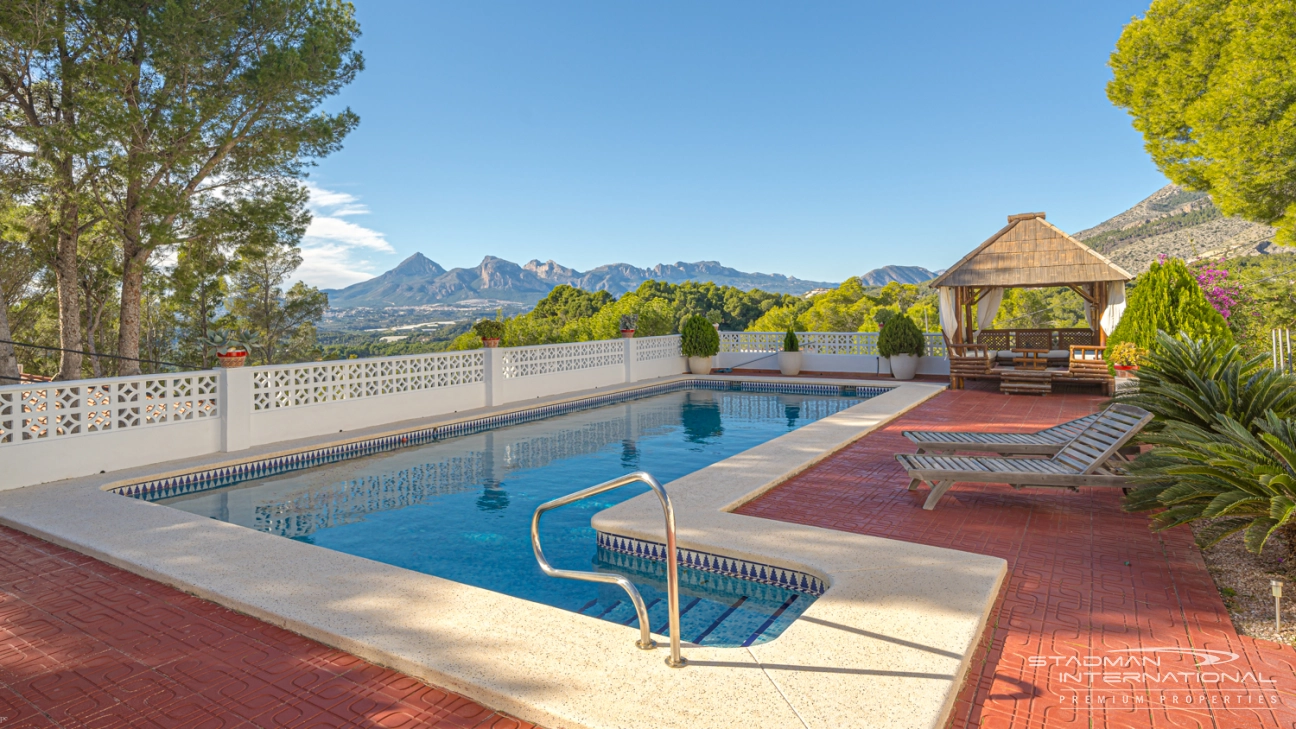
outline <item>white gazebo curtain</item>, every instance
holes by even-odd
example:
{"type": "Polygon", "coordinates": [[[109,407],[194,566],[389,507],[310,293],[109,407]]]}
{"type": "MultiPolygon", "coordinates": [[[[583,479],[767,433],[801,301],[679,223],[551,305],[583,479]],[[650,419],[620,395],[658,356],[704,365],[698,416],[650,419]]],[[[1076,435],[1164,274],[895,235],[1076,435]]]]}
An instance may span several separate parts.
{"type": "Polygon", "coordinates": [[[977,303],[977,325],[978,331],[985,330],[990,328],[1000,309],[1005,290],[1001,287],[995,287],[989,289],[980,299],[977,303]]]}
{"type": "MultiPolygon", "coordinates": [[[[977,303],[976,323],[978,331],[990,328],[1000,308],[1005,290],[1001,287],[996,287],[988,290],[977,303]]],[[[938,292],[938,304],[941,327],[946,336],[952,338],[957,328],[955,297],[955,289],[951,287],[939,287],[938,292]]]]}
{"type": "Polygon", "coordinates": [[[945,338],[952,340],[957,329],[956,312],[954,297],[955,289],[941,286],[938,290],[938,305],[940,322],[945,338]]]}
{"type": "MultiPolygon", "coordinates": [[[[1113,333],[1117,325],[1121,319],[1126,308],[1125,281],[1113,281],[1108,283],[1107,296],[1107,305],[1104,309],[1099,323],[1103,332],[1109,336],[1113,333]]],[[[1086,322],[1092,327],[1093,323],[1093,305],[1086,302],[1085,309],[1086,322]]]]}

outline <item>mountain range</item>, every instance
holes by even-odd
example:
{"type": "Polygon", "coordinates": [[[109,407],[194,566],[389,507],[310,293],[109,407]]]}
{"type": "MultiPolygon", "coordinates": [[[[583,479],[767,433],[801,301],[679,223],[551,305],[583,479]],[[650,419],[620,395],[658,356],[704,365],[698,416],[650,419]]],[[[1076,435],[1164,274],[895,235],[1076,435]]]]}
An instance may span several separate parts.
{"type": "MultiPolygon", "coordinates": [[[[583,272],[552,261],[531,260],[523,265],[487,255],[477,267],[447,269],[417,252],[391,270],[372,279],[338,290],[327,290],[332,308],[407,306],[450,303],[485,299],[532,305],[561,283],[588,290],[607,290],[615,296],[633,290],[649,279],[681,284],[686,281],[709,281],[722,285],[796,295],[837,286],[837,282],[808,281],[785,275],[743,272],[712,261],[666,264],[643,268],[623,263],[608,264],[583,272]]],[[[1284,250],[1273,245],[1274,228],[1221,214],[1207,194],[1189,191],[1171,183],[1129,209],[1073,236],[1137,275],[1161,255],[1194,259],[1257,255],[1284,250]]],[[[941,273],[920,267],[889,265],[861,275],[866,285],[881,286],[890,282],[921,283],[941,273]]]]}
{"type": "MultiPolygon", "coordinates": [[[[533,304],[558,285],[565,284],[588,290],[607,290],[615,296],[630,291],[649,279],[681,284],[686,281],[706,281],[745,289],[758,288],[770,292],[800,295],[815,289],[835,288],[838,283],[803,280],[779,274],[747,273],[711,261],[665,264],[642,268],[622,263],[605,265],[583,272],[549,261],[532,260],[523,265],[487,255],[477,267],[447,270],[421,253],[415,253],[393,269],[375,278],[338,290],[326,290],[333,308],[404,306],[453,303],[471,299],[488,299],[533,304]]],[[[880,286],[892,280],[911,283],[931,279],[936,274],[919,267],[890,266],[865,274],[866,283],[880,286]]]]}
{"type": "Polygon", "coordinates": [[[1135,275],[1143,272],[1161,255],[1192,260],[1211,258],[1232,258],[1249,255],[1259,255],[1286,250],[1273,245],[1274,228],[1265,225],[1223,215],[1206,193],[1191,191],[1170,183],[1134,206],[1104,222],[1072,235],[1135,275]]]}

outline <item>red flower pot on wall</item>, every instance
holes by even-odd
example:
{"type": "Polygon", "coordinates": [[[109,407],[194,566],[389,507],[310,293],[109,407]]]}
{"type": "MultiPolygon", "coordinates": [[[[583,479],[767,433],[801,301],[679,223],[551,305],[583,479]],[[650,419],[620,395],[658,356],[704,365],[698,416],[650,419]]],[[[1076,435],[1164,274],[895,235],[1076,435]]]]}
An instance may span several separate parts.
{"type": "Polygon", "coordinates": [[[232,351],[227,353],[217,353],[217,360],[220,367],[227,368],[235,368],[244,366],[248,355],[247,351],[232,351]]]}

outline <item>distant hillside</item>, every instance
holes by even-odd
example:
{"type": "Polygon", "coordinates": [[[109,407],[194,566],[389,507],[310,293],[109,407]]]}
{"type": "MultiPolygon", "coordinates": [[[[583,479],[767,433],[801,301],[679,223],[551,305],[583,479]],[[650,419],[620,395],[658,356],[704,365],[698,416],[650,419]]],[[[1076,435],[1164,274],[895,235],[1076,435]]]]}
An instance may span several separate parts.
{"type": "Polygon", "coordinates": [[[1141,273],[1161,255],[1188,259],[1230,257],[1270,253],[1276,250],[1272,242],[1275,230],[1268,226],[1223,216],[1207,194],[1185,190],[1172,183],[1162,188],[1130,209],[1100,224],[1073,235],[1133,274],[1141,273]]]}
{"type": "Polygon", "coordinates": [[[924,282],[935,278],[938,274],[922,267],[912,266],[900,266],[891,265],[872,270],[860,277],[864,284],[871,286],[883,286],[894,281],[905,284],[915,284],[924,282]]]}
{"type": "Polygon", "coordinates": [[[558,285],[567,284],[588,290],[606,290],[618,296],[637,287],[647,279],[677,283],[692,281],[709,281],[746,290],[756,288],[771,292],[800,295],[814,288],[836,287],[835,283],[806,281],[778,274],[747,273],[711,262],[660,264],[651,268],[640,268],[624,263],[604,265],[583,273],[552,261],[542,262],[534,260],[522,265],[488,255],[477,267],[446,270],[420,253],[416,253],[391,270],[373,279],[338,290],[327,290],[333,308],[404,306],[459,302],[470,299],[490,299],[533,304],[558,285]]]}

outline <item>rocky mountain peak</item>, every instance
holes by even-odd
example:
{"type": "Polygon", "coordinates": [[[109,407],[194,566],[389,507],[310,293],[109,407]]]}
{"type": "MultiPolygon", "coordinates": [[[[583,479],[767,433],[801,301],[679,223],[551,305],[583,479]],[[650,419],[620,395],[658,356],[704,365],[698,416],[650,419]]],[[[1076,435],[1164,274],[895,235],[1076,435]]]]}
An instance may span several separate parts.
{"type": "Polygon", "coordinates": [[[580,278],[582,274],[576,270],[557,263],[551,259],[542,263],[537,259],[533,259],[522,266],[522,268],[531,272],[543,280],[556,283],[569,283],[580,278]]]}
{"type": "Polygon", "coordinates": [[[404,260],[391,271],[398,272],[404,275],[440,275],[446,271],[443,267],[430,259],[420,252],[416,252],[404,260]]]}

